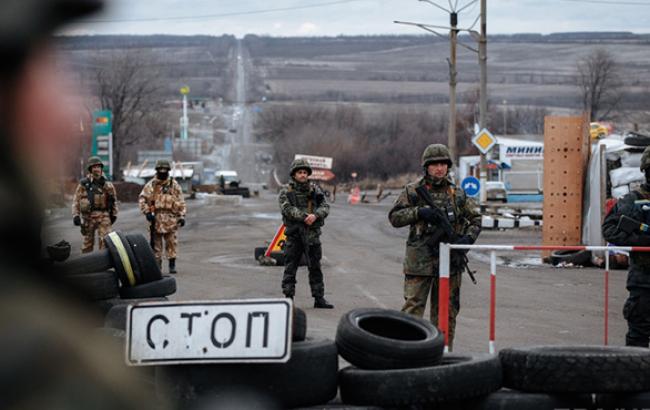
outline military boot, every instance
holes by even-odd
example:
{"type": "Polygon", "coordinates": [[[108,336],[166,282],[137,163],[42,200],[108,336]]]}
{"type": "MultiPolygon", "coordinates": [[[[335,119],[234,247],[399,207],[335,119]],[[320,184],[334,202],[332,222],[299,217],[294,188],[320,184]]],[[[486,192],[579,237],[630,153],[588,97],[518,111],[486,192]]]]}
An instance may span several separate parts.
{"type": "Polygon", "coordinates": [[[314,304],[314,308],[327,309],[333,309],[335,305],[330,304],[324,297],[316,297],[315,300],[314,304]]]}
{"type": "Polygon", "coordinates": [[[169,272],[170,274],[174,274],[177,273],[175,265],[176,259],[174,258],[170,258],[169,261],[169,272]]]}

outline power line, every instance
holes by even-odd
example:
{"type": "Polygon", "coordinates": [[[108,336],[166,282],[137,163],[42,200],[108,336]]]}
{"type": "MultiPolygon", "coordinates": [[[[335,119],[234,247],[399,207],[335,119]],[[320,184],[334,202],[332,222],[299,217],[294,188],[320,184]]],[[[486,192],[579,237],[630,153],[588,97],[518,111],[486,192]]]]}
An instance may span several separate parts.
{"type": "Polygon", "coordinates": [[[564,1],[582,3],[602,4],[623,5],[633,5],[646,6],[650,6],[650,3],[646,2],[636,1],[624,1],[602,0],[558,0],[560,1],[564,1]]]}
{"type": "Polygon", "coordinates": [[[185,16],[165,17],[139,18],[127,19],[94,19],[82,21],[84,23],[112,23],[135,22],[164,21],[200,20],[201,19],[214,19],[226,17],[259,14],[315,8],[357,2],[368,1],[370,0],[339,0],[333,1],[298,6],[278,8],[252,10],[236,12],[213,14],[185,16]]]}

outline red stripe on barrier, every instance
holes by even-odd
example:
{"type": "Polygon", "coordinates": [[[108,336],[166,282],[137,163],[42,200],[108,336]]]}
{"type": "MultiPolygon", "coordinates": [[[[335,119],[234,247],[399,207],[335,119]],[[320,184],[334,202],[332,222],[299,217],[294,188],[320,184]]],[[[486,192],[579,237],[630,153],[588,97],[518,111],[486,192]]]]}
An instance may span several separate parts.
{"type": "Polygon", "coordinates": [[[439,329],[443,332],[444,336],[445,346],[449,346],[448,331],[448,318],[449,312],[448,308],[449,304],[449,277],[440,277],[439,288],[439,294],[438,305],[439,309],[438,314],[439,329]]]}

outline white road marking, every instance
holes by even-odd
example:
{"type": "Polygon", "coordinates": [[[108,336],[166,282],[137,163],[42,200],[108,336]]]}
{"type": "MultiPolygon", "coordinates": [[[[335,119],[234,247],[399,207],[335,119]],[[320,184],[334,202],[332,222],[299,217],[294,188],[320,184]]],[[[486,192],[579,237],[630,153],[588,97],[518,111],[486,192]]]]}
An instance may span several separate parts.
{"type": "Polygon", "coordinates": [[[359,291],[365,296],[369,299],[373,301],[379,306],[382,308],[387,309],[387,306],[382,303],[379,299],[370,293],[360,285],[357,284],[356,286],[359,291]]]}

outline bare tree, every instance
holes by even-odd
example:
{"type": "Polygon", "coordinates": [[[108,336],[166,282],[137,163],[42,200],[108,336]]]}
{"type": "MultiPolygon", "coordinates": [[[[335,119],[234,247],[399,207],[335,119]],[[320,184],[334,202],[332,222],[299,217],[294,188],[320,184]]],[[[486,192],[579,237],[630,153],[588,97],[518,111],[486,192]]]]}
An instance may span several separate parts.
{"type": "Polygon", "coordinates": [[[113,51],[109,56],[104,56],[97,60],[95,73],[96,95],[103,109],[111,110],[113,115],[113,156],[114,168],[113,173],[116,179],[121,179],[121,163],[122,155],[127,148],[135,144],[148,134],[158,137],[161,133],[160,128],[155,125],[162,123],[156,119],[159,110],[161,101],[158,97],[160,88],[155,69],[155,65],[151,58],[140,50],[113,51]]]}
{"type": "Polygon", "coordinates": [[[577,65],[578,75],[578,86],[581,93],[581,98],[584,110],[589,111],[591,116],[592,121],[607,119],[617,108],[622,98],[619,68],[617,63],[613,55],[605,49],[595,49],[594,51],[579,61],[577,65]]]}

